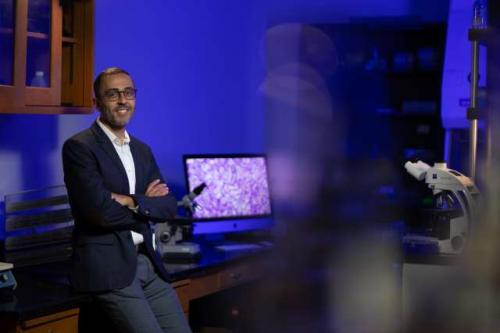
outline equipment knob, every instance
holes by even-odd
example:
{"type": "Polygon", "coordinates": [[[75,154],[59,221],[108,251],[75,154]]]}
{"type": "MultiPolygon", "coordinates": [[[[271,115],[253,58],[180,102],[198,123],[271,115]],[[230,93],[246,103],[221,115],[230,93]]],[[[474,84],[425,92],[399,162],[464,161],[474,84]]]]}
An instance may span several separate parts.
{"type": "Polygon", "coordinates": [[[172,236],[169,232],[162,232],[160,235],[160,241],[163,243],[168,243],[170,240],[172,236]]]}
{"type": "Polygon", "coordinates": [[[451,244],[454,251],[458,251],[462,249],[464,245],[464,238],[460,236],[456,236],[451,239],[451,244]]]}

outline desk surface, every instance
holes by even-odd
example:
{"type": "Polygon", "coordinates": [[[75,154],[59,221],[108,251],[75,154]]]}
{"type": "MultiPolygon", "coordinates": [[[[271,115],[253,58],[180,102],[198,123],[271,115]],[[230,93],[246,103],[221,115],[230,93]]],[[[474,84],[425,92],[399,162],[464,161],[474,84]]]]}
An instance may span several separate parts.
{"type": "MultiPolygon", "coordinates": [[[[10,301],[0,301],[0,316],[14,316],[18,322],[78,307],[83,302],[89,300],[87,296],[71,292],[67,276],[68,264],[57,263],[22,269],[15,269],[14,273],[18,286],[14,293],[14,299],[10,301]]],[[[264,255],[268,250],[244,252],[226,252],[218,251],[211,247],[202,247],[202,256],[198,261],[188,262],[182,262],[178,261],[165,263],[165,267],[170,274],[170,282],[173,282],[201,275],[208,270],[218,268],[264,255]]]]}

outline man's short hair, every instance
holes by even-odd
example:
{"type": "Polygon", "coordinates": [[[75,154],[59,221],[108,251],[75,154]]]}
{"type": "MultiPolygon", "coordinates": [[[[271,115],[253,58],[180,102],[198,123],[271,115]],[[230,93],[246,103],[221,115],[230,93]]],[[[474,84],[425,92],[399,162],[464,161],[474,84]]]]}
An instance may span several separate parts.
{"type": "Polygon", "coordinates": [[[118,67],[111,67],[106,69],[99,73],[95,80],[93,84],[94,94],[96,98],[99,98],[100,88],[104,77],[107,76],[119,74],[124,74],[130,77],[131,78],[130,74],[125,70],[118,67]]]}

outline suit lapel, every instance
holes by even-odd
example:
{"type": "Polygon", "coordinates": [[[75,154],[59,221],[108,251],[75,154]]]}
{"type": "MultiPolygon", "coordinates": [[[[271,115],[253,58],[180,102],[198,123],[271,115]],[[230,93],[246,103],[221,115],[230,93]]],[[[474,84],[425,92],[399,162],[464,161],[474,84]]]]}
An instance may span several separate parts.
{"type": "Polygon", "coordinates": [[[135,193],[139,193],[142,187],[142,182],[144,181],[145,177],[145,173],[143,169],[143,163],[141,163],[139,148],[136,143],[136,142],[133,137],[131,137],[130,146],[131,152],[134,162],[135,171],[136,179],[135,193]]]}
{"type": "Polygon", "coordinates": [[[121,161],[116,150],[113,145],[109,139],[96,122],[95,121],[91,128],[96,138],[96,140],[103,151],[109,156],[113,163],[120,171],[122,175],[124,180],[124,184],[126,185],[127,193],[129,187],[127,174],[122,162],[121,161]]]}

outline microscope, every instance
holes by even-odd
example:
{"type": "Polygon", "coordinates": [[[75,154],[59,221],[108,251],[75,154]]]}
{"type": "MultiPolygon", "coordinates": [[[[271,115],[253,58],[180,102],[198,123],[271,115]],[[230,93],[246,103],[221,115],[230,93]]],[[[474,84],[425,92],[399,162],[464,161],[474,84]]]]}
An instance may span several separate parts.
{"type": "Polygon", "coordinates": [[[17,286],[17,283],[12,272],[13,264],[9,263],[0,262],[0,302],[6,301],[10,301],[13,297],[13,292],[17,286]]]}
{"type": "Polygon", "coordinates": [[[424,180],[433,195],[433,207],[427,211],[428,227],[424,234],[409,234],[403,237],[403,245],[410,248],[421,246],[436,246],[439,254],[458,254],[462,252],[471,230],[471,227],[478,215],[480,193],[471,179],[456,171],[447,168],[446,163],[435,163],[432,167],[421,161],[416,162],[405,162],[407,172],[420,181],[424,180]]]}
{"type": "Polygon", "coordinates": [[[200,246],[196,243],[184,241],[192,237],[193,231],[192,217],[196,209],[202,208],[193,200],[205,190],[206,184],[203,183],[193,189],[193,191],[185,195],[180,202],[178,201],[177,206],[184,209],[187,212],[185,217],[178,216],[174,219],[166,222],[155,225],[155,239],[156,245],[162,257],[169,259],[197,259],[200,255],[200,246]]]}

